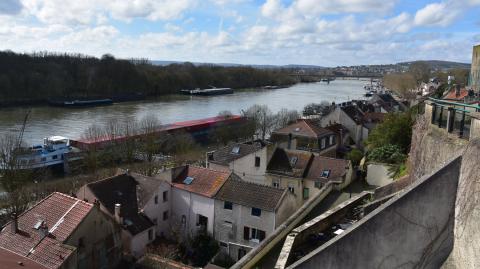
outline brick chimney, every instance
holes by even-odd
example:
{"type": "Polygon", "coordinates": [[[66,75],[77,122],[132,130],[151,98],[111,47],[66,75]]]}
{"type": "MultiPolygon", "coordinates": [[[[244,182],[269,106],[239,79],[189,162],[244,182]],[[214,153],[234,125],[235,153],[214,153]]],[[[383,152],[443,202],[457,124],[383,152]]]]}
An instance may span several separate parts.
{"type": "Polygon", "coordinates": [[[123,223],[122,219],[120,215],[121,209],[121,204],[117,203],[116,205],[115,203],[114,212],[114,217],[116,221],[120,224],[124,224],[123,223]]]}
{"type": "Polygon", "coordinates": [[[11,232],[13,233],[17,233],[18,231],[18,219],[16,213],[12,213],[11,218],[12,216],[11,232]]]}
{"type": "Polygon", "coordinates": [[[47,231],[49,230],[47,225],[45,221],[42,221],[42,222],[38,230],[40,234],[42,237],[42,238],[47,236],[49,232],[47,231]]]}

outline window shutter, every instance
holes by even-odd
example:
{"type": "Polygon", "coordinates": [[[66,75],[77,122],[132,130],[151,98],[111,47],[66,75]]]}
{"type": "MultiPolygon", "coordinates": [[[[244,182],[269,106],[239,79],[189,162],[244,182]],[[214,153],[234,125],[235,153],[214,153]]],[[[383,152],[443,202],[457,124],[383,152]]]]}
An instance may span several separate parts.
{"type": "Polygon", "coordinates": [[[249,240],[250,238],[250,231],[249,227],[245,226],[244,227],[244,232],[243,236],[244,240],[249,240]]]}
{"type": "Polygon", "coordinates": [[[260,242],[264,240],[266,235],[265,232],[266,231],[258,230],[258,235],[259,233],[258,237],[260,242]]]}

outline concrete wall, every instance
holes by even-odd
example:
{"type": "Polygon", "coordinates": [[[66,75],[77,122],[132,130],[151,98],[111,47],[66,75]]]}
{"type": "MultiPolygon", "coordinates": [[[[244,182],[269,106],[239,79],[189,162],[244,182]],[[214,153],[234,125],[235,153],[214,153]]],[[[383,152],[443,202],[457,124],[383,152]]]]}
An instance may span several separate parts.
{"type": "Polygon", "coordinates": [[[454,210],[461,158],[457,158],[441,169],[420,179],[406,190],[382,205],[343,233],[293,264],[288,268],[317,268],[321,264],[323,268],[439,268],[448,256],[453,247],[454,210]]]}
{"type": "Polygon", "coordinates": [[[291,193],[287,192],[277,209],[276,212],[275,224],[275,228],[276,228],[285,222],[298,208],[296,204],[296,200],[294,196],[291,193]]]}
{"type": "Polygon", "coordinates": [[[376,164],[372,163],[367,165],[367,173],[366,180],[368,184],[373,186],[380,187],[390,184],[393,180],[393,179],[390,175],[389,170],[391,166],[384,164],[376,164]]]}
{"type": "Polygon", "coordinates": [[[233,161],[229,165],[230,170],[231,170],[243,179],[243,180],[259,184],[265,184],[265,173],[268,160],[267,157],[267,147],[263,147],[262,149],[258,151],[233,161]],[[255,166],[255,157],[260,157],[260,166],[258,167],[255,166]]]}
{"type": "Polygon", "coordinates": [[[302,206],[305,200],[303,198],[303,193],[304,183],[302,179],[300,178],[296,178],[285,176],[268,173],[266,175],[265,185],[273,186],[274,181],[279,183],[279,188],[286,189],[288,189],[288,187],[293,187],[294,189],[294,193],[292,193],[295,198],[296,202],[296,207],[299,208],[302,206]]]}
{"type": "Polygon", "coordinates": [[[130,250],[133,256],[137,258],[141,257],[142,256],[146,253],[146,248],[148,244],[152,242],[155,238],[155,234],[154,227],[150,229],[146,230],[132,237],[130,237],[130,250]],[[153,235],[151,239],[149,239],[148,234],[151,229],[153,235]]]}
{"type": "Polygon", "coordinates": [[[145,205],[143,209],[144,214],[147,216],[155,223],[156,219],[156,235],[161,236],[170,237],[171,235],[170,219],[171,211],[171,184],[165,183],[159,186],[150,199],[145,205]],[[163,213],[168,210],[168,219],[163,221],[163,213]],[[168,194],[167,197],[167,201],[163,201],[163,193],[165,190],[168,194]],[[158,202],[159,203],[155,204],[155,196],[159,197],[158,198],[158,202]]]}
{"type": "Polygon", "coordinates": [[[71,235],[64,243],[77,248],[77,257],[78,265],[86,266],[82,268],[99,268],[103,261],[105,261],[107,267],[115,267],[120,261],[122,257],[122,250],[121,229],[112,218],[102,212],[99,207],[94,207],[92,210],[71,235]],[[106,245],[107,238],[113,241],[113,245],[109,246],[106,245]],[[83,243],[84,247],[79,246],[80,238],[83,243]]]}
{"type": "Polygon", "coordinates": [[[261,212],[261,216],[259,217],[251,215],[251,207],[249,207],[237,204],[233,204],[232,210],[224,209],[224,201],[219,200],[215,200],[215,239],[222,242],[229,243],[229,254],[234,260],[238,260],[238,247],[243,246],[250,247],[244,249],[248,250],[255,247],[260,243],[253,240],[244,240],[244,227],[246,226],[250,228],[250,233],[252,228],[258,229],[264,231],[268,237],[275,229],[275,213],[263,210],[261,212]],[[231,225],[225,222],[226,221],[231,222],[231,225]]]}
{"type": "Polygon", "coordinates": [[[212,235],[214,234],[214,199],[206,197],[180,189],[174,187],[172,188],[171,211],[171,222],[175,231],[171,231],[177,233],[182,237],[185,238],[185,237],[197,234],[199,226],[197,226],[197,215],[199,214],[208,218],[207,232],[212,235]],[[186,223],[182,224],[182,216],[185,216],[186,223]]]}

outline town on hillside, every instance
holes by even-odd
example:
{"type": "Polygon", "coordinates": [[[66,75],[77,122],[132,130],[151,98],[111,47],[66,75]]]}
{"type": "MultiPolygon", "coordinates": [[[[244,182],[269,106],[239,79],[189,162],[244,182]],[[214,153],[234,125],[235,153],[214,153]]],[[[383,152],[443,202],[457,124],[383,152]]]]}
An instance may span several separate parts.
{"type": "MultiPolygon", "coordinates": [[[[286,110],[276,116],[265,106],[254,106],[238,116],[224,111],[215,117],[159,126],[153,117],[124,128],[121,132],[90,130],[88,136],[74,140],[59,136],[47,138],[41,147],[21,148],[21,136],[2,141],[2,184],[5,191],[1,199],[0,268],[318,268],[318,264],[328,264],[327,268],[372,268],[382,261],[381,268],[393,268],[408,261],[422,268],[435,268],[455,264],[454,257],[460,257],[470,269],[478,265],[478,259],[470,259],[468,253],[477,253],[479,244],[469,244],[470,240],[478,240],[478,171],[472,168],[478,157],[480,130],[480,46],[476,46],[468,81],[463,83],[448,72],[444,77],[434,77],[431,69],[410,90],[387,83],[368,89],[369,98],[344,102],[309,105],[302,114],[286,110]]],[[[395,76],[415,76],[404,71],[395,76]]],[[[28,113],[22,128],[28,127],[28,113]]]]}

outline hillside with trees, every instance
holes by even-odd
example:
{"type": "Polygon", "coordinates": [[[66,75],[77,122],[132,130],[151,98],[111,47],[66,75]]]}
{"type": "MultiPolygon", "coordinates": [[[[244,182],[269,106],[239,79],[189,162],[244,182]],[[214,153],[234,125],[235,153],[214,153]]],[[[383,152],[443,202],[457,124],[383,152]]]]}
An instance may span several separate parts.
{"type": "Polygon", "coordinates": [[[131,60],[117,59],[108,54],[98,58],[77,54],[62,54],[43,52],[39,52],[31,54],[20,54],[9,51],[0,51],[0,105],[6,105],[43,103],[52,99],[75,98],[87,98],[98,97],[124,99],[140,95],[148,97],[176,93],[181,89],[206,88],[212,85],[219,87],[228,87],[236,89],[269,85],[288,85],[296,82],[284,69],[256,69],[252,67],[241,66],[237,67],[225,67],[209,65],[197,66],[190,63],[176,64],[165,66],[157,66],[144,59],[135,59],[131,60]]]}

